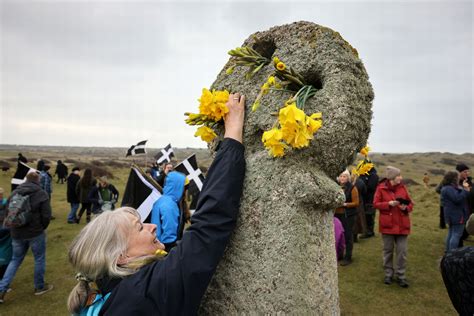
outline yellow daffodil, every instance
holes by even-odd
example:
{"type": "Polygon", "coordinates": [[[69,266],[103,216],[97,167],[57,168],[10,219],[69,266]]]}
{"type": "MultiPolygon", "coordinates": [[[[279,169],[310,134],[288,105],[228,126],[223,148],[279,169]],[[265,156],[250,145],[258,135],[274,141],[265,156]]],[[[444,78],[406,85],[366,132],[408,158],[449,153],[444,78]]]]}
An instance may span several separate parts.
{"type": "Polygon", "coordinates": [[[374,164],[368,160],[365,159],[360,161],[354,171],[354,173],[355,173],[360,176],[363,175],[368,175],[370,171],[373,167],[374,169],[374,164]]]}
{"type": "Polygon", "coordinates": [[[321,120],[322,118],[322,113],[320,112],[316,112],[318,113],[314,113],[309,117],[315,120],[321,120]]]}
{"type": "Polygon", "coordinates": [[[194,135],[196,137],[201,137],[202,140],[208,143],[210,142],[217,136],[215,132],[210,128],[206,126],[203,126],[199,127],[194,135]]]}
{"type": "Polygon", "coordinates": [[[280,129],[274,128],[272,129],[264,132],[262,136],[262,143],[263,141],[265,147],[269,150],[269,154],[274,157],[281,157],[284,155],[284,151],[287,146],[282,142],[282,132],[280,129]]]}
{"type": "Polygon", "coordinates": [[[229,97],[229,92],[225,90],[223,91],[219,91],[213,90],[212,92],[204,88],[202,92],[201,98],[199,99],[200,103],[199,110],[201,114],[208,116],[216,121],[221,120],[225,114],[229,111],[226,105],[229,97]]]}
{"type": "Polygon", "coordinates": [[[281,126],[290,125],[301,124],[299,123],[305,122],[306,115],[305,114],[302,110],[296,107],[296,102],[291,102],[293,103],[290,103],[279,111],[279,122],[281,126]]]}
{"type": "Polygon", "coordinates": [[[273,60],[274,64],[277,65],[280,61],[278,57],[274,57],[273,60]]]}
{"type": "Polygon", "coordinates": [[[284,71],[286,69],[286,65],[282,62],[278,62],[280,63],[276,64],[276,68],[280,71],[284,71]]]}
{"type": "Polygon", "coordinates": [[[315,113],[310,116],[307,116],[306,119],[306,124],[308,132],[312,135],[320,129],[322,125],[322,121],[320,118],[320,116],[314,114],[322,114],[320,113],[315,113]],[[315,119],[314,117],[318,117],[320,119],[315,119]]]}
{"type": "Polygon", "coordinates": [[[200,114],[203,114],[208,115],[212,112],[211,108],[213,101],[213,97],[212,92],[205,88],[203,89],[202,90],[202,94],[200,99],[199,100],[200,104],[199,106],[200,114]]]}
{"type": "Polygon", "coordinates": [[[370,147],[366,146],[360,150],[360,153],[363,155],[367,157],[370,150],[370,147]]]}

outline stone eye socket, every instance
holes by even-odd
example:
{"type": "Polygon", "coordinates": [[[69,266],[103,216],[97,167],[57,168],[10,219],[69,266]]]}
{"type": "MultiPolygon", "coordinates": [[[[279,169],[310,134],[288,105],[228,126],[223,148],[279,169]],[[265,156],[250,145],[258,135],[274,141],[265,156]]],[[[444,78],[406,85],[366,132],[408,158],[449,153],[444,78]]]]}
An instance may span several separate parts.
{"type": "Polygon", "coordinates": [[[262,56],[267,58],[271,60],[274,53],[276,49],[276,46],[273,40],[257,40],[252,46],[252,48],[256,51],[262,56]]]}

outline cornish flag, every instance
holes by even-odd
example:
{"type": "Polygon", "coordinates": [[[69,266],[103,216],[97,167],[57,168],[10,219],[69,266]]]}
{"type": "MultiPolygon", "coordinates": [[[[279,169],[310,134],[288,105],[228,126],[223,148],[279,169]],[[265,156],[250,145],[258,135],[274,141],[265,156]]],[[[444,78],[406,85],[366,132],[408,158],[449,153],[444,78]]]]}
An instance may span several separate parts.
{"type": "Polygon", "coordinates": [[[30,172],[32,171],[39,172],[35,169],[30,167],[26,164],[20,161],[19,162],[18,167],[11,181],[11,189],[12,191],[18,186],[26,181],[26,175],[30,172]]]}
{"type": "Polygon", "coordinates": [[[197,163],[195,154],[194,154],[184,160],[173,169],[175,170],[184,173],[187,177],[190,182],[189,187],[190,192],[195,190],[202,191],[203,183],[205,179],[204,176],[199,168],[197,163]]]}
{"type": "Polygon", "coordinates": [[[145,147],[147,140],[145,140],[140,142],[135,145],[133,145],[129,148],[127,152],[126,157],[141,154],[145,154],[146,152],[145,147]]]}
{"type": "Polygon", "coordinates": [[[136,167],[132,167],[129,176],[126,186],[122,202],[122,206],[128,206],[136,208],[141,217],[142,222],[145,221],[150,214],[154,203],[161,197],[161,192],[157,185],[155,185],[153,180],[151,179],[136,167]]]}
{"type": "Polygon", "coordinates": [[[161,150],[155,157],[157,164],[160,164],[164,162],[170,162],[172,157],[174,157],[174,153],[170,143],[165,148],[161,149],[161,150]]]}

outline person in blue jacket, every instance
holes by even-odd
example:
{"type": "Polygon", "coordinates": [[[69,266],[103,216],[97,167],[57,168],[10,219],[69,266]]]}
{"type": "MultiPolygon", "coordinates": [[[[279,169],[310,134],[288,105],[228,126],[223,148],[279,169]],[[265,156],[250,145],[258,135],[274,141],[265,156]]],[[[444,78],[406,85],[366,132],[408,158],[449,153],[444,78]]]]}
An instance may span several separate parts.
{"type": "Polygon", "coordinates": [[[156,225],[144,223],[134,208],[124,207],[104,212],[83,228],[72,244],[69,250],[69,259],[76,273],[77,284],[70,294],[68,301],[68,309],[71,314],[79,315],[196,315],[203,296],[229,241],[236,224],[242,191],[245,172],[244,148],[242,141],[245,97],[237,93],[230,95],[227,105],[229,110],[224,119],[225,130],[224,139],[218,147],[216,156],[209,170],[200,195],[196,211],[192,217],[190,226],[184,233],[182,238],[165,257],[160,256],[165,246],[156,238],[156,225]]]}
{"type": "Polygon", "coordinates": [[[441,203],[443,206],[446,225],[448,223],[448,235],[446,239],[446,251],[457,248],[460,240],[463,234],[465,224],[468,218],[468,209],[466,200],[469,193],[469,186],[466,181],[463,183],[463,187],[459,186],[459,173],[456,171],[451,171],[446,173],[443,180],[444,185],[441,190],[441,203]]]}
{"type": "Polygon", "coordinates": [[[165,245],[165,250],[169,251],[172,247],[176,245],[177,240],[181,237],[184,227],[183,225],[179,225],[184,214],[183,210],[179,206],[184,194],[185,182],[186,176],[179,172],[173,171],[167,174],[163,189],[163,194],[154,204],[152,210],[151,223],[157,225],[156,232],[158,240],[165,245]]]}

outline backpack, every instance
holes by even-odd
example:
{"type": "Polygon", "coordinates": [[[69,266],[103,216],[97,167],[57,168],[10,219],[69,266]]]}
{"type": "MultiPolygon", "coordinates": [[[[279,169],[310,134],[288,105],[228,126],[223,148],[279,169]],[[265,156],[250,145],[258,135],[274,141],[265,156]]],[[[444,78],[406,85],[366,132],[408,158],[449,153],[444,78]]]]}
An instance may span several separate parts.
{"type": "Polygon", "coordinates": [[[8,203],[7,208],[7,214],[5,218],[3,223],[4,227],[9,228],[16,228],[24,226],[30,222],[32,217],[31,209],[30,200],[28,195],[22,195],[18,193],[14,193],[11,197],[8,203]]]}

